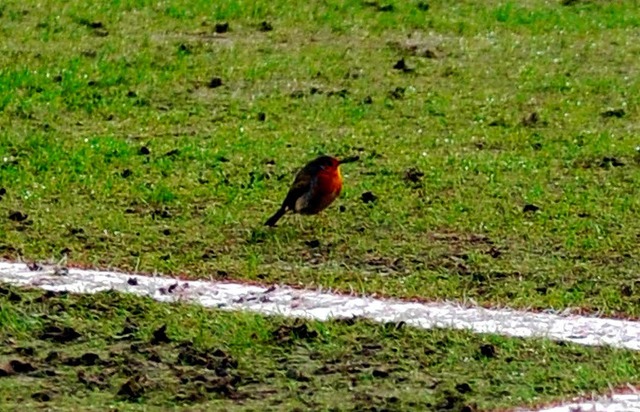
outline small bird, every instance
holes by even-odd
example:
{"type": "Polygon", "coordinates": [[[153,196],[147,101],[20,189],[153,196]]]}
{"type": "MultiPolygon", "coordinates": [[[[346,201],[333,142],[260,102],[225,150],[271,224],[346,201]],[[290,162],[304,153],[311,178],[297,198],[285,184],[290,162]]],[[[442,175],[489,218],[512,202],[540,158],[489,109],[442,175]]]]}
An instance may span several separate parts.
{"type": "Polygon", "coordinates": [[[360,159],[356,156],[340,160],[330,156],[320,156],[309,163],[298,172],[292,185],[283,203],[276,213],[265,222],[265,226],[275,226],[279,219],[288,211],[305,215],[312,215],[317,214],[328,207],[340,194],[342,187],[342,176],[339,168],[340,164],[351,163],[360,159]]]}

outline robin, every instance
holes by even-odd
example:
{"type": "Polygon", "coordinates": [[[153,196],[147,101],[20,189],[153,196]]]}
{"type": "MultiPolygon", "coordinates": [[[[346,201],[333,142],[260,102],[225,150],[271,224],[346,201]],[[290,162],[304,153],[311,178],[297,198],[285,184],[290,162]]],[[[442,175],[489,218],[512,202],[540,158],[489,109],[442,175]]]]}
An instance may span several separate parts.
{"type": "Polygon", "coordinates": [[[298,172],[292,185],[283,203],[276,213],[265,222],[265,226],[275,226],[279,219],[288,211],[305,215],[312,215],[317,214],[328,207],[340,194],[342,187],[342,178],[339,167],[340,165],[357,161],[359,157],[351,157],[340,160],[330,156],[320,156],[309,163],[298,172]]]}

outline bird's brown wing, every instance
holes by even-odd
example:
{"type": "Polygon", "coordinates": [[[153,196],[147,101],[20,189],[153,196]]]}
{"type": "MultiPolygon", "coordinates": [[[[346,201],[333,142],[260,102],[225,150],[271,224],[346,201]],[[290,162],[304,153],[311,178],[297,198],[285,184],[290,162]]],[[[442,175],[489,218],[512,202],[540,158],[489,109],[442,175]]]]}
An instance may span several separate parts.
{"type": "Polygon", "coordinates": [[[306,206],[298,203],[299,199],[306,197],[313,191],[317,178],[305,168],[299,171],[282,205],[289,210],[298,211],[306,206]]]}

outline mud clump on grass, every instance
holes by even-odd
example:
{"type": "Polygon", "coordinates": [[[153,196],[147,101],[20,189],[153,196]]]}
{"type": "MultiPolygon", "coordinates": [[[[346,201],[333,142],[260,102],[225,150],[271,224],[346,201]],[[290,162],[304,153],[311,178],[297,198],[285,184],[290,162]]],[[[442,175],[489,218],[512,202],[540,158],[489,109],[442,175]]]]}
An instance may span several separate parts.
{"type": "Polygon", "coordinates": [[[23,301],[22,300],[22,296],[10,289],[2,287],[0,287],[0,297],[7,300],[7,301],[15,303],[23,301]]]}
{"type": "Polygon", "coordinates": [[[289,368],[286,372],[286,376],[287,378],[295,380],[299,382],[310,382],[312,379],[299,370],[293,368],[289,368]]]}
{"type": "Polygon", "coordinates": [[[31,395],[31,398],[38,402],[48,402],[51,400],[51,396],[49,393],[45,392],[36,392],[31,395]]]}
{"type": "Polygon", "coordinates": [[[229,375],[224,377],[210,376],[199,373],[192,372],[190,373],[178,373],[181,386],[181,390],[173,399],[180,402],[196,403],[207,399],[210,394],[214,394],[219,398],[238,400],[249,397],[247,395],[239,392],[238,388],[243,382],[242,378],[237,375],[229,375]]]}
{"type": "Polygon", "coordinates": [[[599,163],[599,167],[601,168],[620,167],[625,166],[625,163],[621,161],[615,157],[603,157],[602,161],[599,163]]]}
{"type": "Polygon", "coordinates": [[[526,127],[532,127],[538,124],[540,120],[539,114],[538,113],[534,111],[525,116],[521,121],[521,124],[526,127]]]}
{"type": "Polygon", "coordinates": [[[305,323],[301,321],[296,321],[292,324],[284,324],[272,331],[271,336],[277,342],[281,344],[288,344],[293,343],[297,340],[308,341],[314,340],[318,338],[318,332],[312,329],[305,323]]]}
{"type": "Polygon", "coordinates": [[[171,339],[167,336],[166,331],[167,327],[166,323],[159,328],[153,332],[153,335],[151,340],[150,343],[154,345],[165,343],[170,343],[171,339]]]}
{"type": "Polygon", "coordinates": [[[77,378],[78,382],[85,386],[88,390],[107,390],[110,386],[108,381],[108,377],[102,373],[95,375],[89,374],[82,370],[77,372],[77,378]]]}
{"type": "Polygon", "coordinates": [[[396,70],[400,71],[404,73],[409,73],[414,71],[414,69],[409,67],[406,62],[404,58],[402,58],[396,62],[393,67],[396,70]]]}
{"type": "Polygon", "coordinates": [[[366,204],[368,204],[373,203],[377,201],[378,197],[370,191],[366,191],[368,192],[364,192],[361,196],[361,201],[366,204]]]}
{"type": "Polygon", "coordinates": [[[146,379],[141,375],[135,375],[128,380],[123,384],[122,384],[117,393],[118,397],[122,398],[128,401],[135,401],[144,395],[145,391],[144,383],[146,383],[146,379]]]}
{"type": "Polygon", "coordinates": [[[135,324],[127,316],[124,323],[123,328],[117,335],[112,338],[118,340],[129,340],[133,339],[135,334],[137,333],[139,329],[137,325],[135,324]]]}
{"type": "Polygon", "coordinates": [[[472,404],[467,404],[465,396],[456,391],[457,390],[447,388],[440,391],[436,394],[436,399],[435,404],[431,406],[436,410],[441,411],[447,410],[449,411],[472,412],[476,410],[476,406],[472,404]]]}
{"type": "Polygon", "coordinates": [[[483,358],[495,358],[497,355],[497,349],[494,345],[490,344],[484,344],[480,346],[478,353],[478,357],[483,358]]]}
{"type": "Polygon", "coordinates": [[[604,118],[613,118],[613,117],[617,118],[621,118],[625,116],[626,114],[625,110],[620,108],[621,109],[609,109],[602,112],[601,115],[604,118]]]}
{"type": "MultiPolygon", "coordinates": [[[[45,303],[51,300],[61,298],[68,296],[68,292],[64,291],[47,291],[42,294],[42,295],[32,301],[35,303],[45,303]]],[[[30,270],[34,271],[39,270],[43,270],[41,269],[31,269],[30,267],[30,270]]]]}
{"type": "Polygon", "coordinates": [[[422,183],[423,178],[425,174],[419,169],[415,167],[407,169],[404,173],[404,181],[408,184],[413,187],[420,187],[422,183]]]}
{"type": "Polygon", "coordinates": [[[220,87],[223,85],[223,82],[221,78],[219,77],[212,77],[208,83],[207,86],[208,88],[212,89],[220,87]]]}
{"type": "Polygon", "coordinates": [[[14,359],[9,361],[6,365],[0,367],[0,377],[5,376],[16,374],[26,374],[37,371],[37,367],[30,362],[18,359],[14,359]]]}
{"type": "Polygon", "coordinates": [[[321,242],[317,239],[313,239],[311,240],[305,241],[305,245],[312,249],[314,249],[320,247],[321,242]]]}
{"type": "Polygon", "coordinates": [[[214,29],[216,33],[221,34],[225,33],[229,31],[229,23],[227,22],[220,22],[215,24],[214,29]]]}
{"type": "Polygon", "coordinates": [[[21,222],[25,221],[28,217],[28,214],[26,214],[20,211],[10,211],[8,215],[8,219],[15,222],[21,222]]]}
{"type": "Polygon", "coordinates": [[[15,353],[22,356],[28,357],[32,357],[36,355],[36,351],[35,348],[28,346],[24,347],[19,347],[15,348],[15,353]]]}
{"type": "Polygon", "coordinates": [[[172,149],[164,154],[163,157],[166,157],[173,158],[179,155],[180,154],[180,150],[178,149],[172,149]]]}
{"type": "Polygon", "coordinates": [[[70,327],[66,326],[63,327],[55,325],[47,325],[44,329],[39,338],[42,340],[47,340],[52,341],[58,343],[67,343],[76,340],[82,336],[74,329],[70,327]]]}
{"type": "Polygon", "coordinates": [[[372,8],[380,12],[391,12],[395,11],[395,9],[394,5],[389,3],[384,4],[378,3],[380,2],[368,0],[363,2],[364,6],[372,8]]]}
{"type": "Polygon", "coordinates": [[[210,351],[200,350],[196,349],[191,343],[183,343],[178,354],[177,363],[189,366],[201,366],[210,370],[215,370],[218,375],[225,376],[228,374],[228,369],[236,369],[238,365],[237,361],[220,349],[215,349],[210,351]]]}
{"type": "Polygon", "coordinates": [[[80,356],[67,358],[62,361],[63,365],[74,366],[90,366],[99,365],[103,364],[103,362],[98,354],[90,352],[86,352],[80,356]]]}
{"type": "Polygon", "coordinates": [[[273,30],[273,26],[270,22],[266,21],[262,21],[258,26],[258,30],[264,32],[268,32],[273,30]]]}
{"type": "Polygon", "coordinates": [[[396,87],[396,88],[388,93],[388,96],[392,99],[396,100],[400,100],[404,98],[405,92],[405,88],[401,87],[396,87]]]}
{"type": "Polygon", "coordinates": [[[405,270],[406,268],[402,257],[396,257],[372,256],[362,261],[362,264],[357,266],[363,266],[378,273],[400,272],[405,270]]]}

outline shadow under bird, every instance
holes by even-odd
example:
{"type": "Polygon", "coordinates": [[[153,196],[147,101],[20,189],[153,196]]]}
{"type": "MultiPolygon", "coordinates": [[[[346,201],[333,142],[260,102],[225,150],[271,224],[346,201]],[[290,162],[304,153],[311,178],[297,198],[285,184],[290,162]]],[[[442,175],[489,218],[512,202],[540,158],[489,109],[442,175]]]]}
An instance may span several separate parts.
{"type": "Polygon", "coordinates": [[[265,226],[275,226],[281,217],[289,211],[304,215],[315,215],[328,207],[340,194],[343,182],[340,170],[340,165],[357,161],[359,157],[349,157],[341,160],[330,156],[320,156],[310,162],[298,172],[292,185],[283,203],[276,213],[265,222],[265,226]]]}

